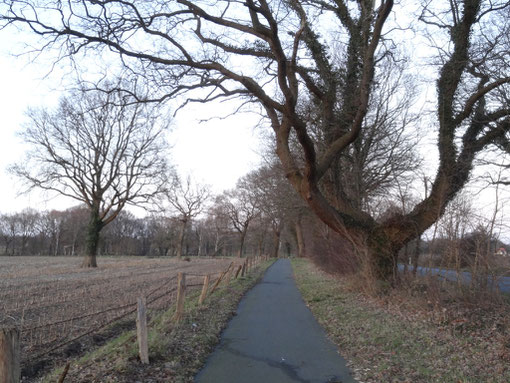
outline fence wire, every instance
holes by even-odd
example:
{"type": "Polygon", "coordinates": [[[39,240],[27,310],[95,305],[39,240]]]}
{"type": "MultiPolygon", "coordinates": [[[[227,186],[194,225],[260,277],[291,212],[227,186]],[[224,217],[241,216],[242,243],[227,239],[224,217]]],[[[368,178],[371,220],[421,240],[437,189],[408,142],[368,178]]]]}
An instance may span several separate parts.
{"type": "MultiPolygon", "coordinates": [[[[26,326],[23,320],[21,325],[22,357],[22,363],[34,362],[84,338],[98,333],[114,323],[122,320],[137,311],[137,301],[108,308],[60,320],[33,326],[26,326]]],[[[177,280],[177,275],[173,275],[145,294],[139,294],[145,296],[147,307],[152,306],[151,309],[168,307],[176,301],[177,285],[170,285],[177,280]]],[[[207,276],[216,281],[227,275],[229,271],[234,270],[239,266],[232,261],[225,270],[217,272],[204,274],[200,273],[186,273],[186,288],[196,288],[203,287],[203,278],[207,276]]],[[[181,271],[195,265],[188,265],[172,271],[181,271]]],[[[109,285],[109,283],[103,283],[102,287],[109,285]]],[[[157,270],[166,269],[169,267],[163,267],[157,270]]],[[[144,273],[144,275],[157,273],[144,273]]]]}

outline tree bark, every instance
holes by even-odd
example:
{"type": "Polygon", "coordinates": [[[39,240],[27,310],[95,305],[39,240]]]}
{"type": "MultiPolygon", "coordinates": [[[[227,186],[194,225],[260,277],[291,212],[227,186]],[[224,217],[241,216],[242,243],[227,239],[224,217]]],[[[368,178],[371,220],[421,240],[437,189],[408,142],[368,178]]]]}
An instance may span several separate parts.
{"type": "Polygon", "coordinates": [[[280,233],[281,233],[280,229],[273,229],[273,242],[272,257],[274,258],[278,258],[279,254],[280,242],[280,233]]]}
{"type": "Polygon", "coordinates": [[[55,251],[54,256],[58,256],[60,244],[60,233],[56,236],[55,241],[55,251]]]}
{"type": "Polygon", "coordinates": [[[199,258],[202,254],[202,236],[200,233],[198,236],[198,246],[197,255],[199,258]]]}
{"type": "Polygon", "coordinates": [[[217,232],[215,237],[214,250],[214,256],[218,255],[221,249],[219,247],[220,240],[220,236],[218,232],[217,232]]]}
{"type": "Polygon", "coordinates": [[[303,258],[301,257],[305,257],[306,252],[304,236],[302,224],[301,220],[300,218],[296,220],[295,225],[295,231],[298,254],[298,257],[303,258]]]}
{"type": "Polygon", "coordinates": [[[262,256],[264,252],[264,237],[261,237],[258,242],[258,256],[262,256]]]}
{"type": "Polygon", "coordinates": [[[243,254],[244,248],[245,239],[247,231],[247,228],[245,228],[240,234],[240,242],[238,251],[237,256],[239,258],[241,258],[243,254]]]}
{"type": "Polygon", "coordinates": [[[178,259],[182,259],[181,258],[183,254],[183,247],[185,234],[187,223],[187,221],[185,218],[181,219],[181,223],[178,240],[177,243],[176,255],[178,259]]]}
{"type": "Polygon", "coordinates": [[[99,208],[93,208],[90,213],[90,218],[89,223],[87,229],[86,248],[86,252],[85,257],[82,264],[82,267],[97,267],[97,254],[100,237],[100,232],[103,226],[102,222],[99,216],[99,208]]]}

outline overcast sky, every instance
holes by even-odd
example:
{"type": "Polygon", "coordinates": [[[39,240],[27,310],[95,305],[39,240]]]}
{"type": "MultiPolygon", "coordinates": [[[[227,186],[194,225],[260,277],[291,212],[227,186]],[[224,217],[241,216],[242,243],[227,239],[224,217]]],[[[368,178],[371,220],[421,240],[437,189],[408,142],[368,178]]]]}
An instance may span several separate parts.
{"type": "MultiPolygon", "coordinates": [[[[58,71],[48,74],[50,62],[43,57],[32,63],[26,58],[13,57],[11,53],[21,51],[22,36],[10,30],[2,30],[0,42],[0,82],[2,89],[0,93],[0,185],[0,213],[18,211],[27,207],[39,209],[62,209],[75,205],[75,201],[61,198],[49,200],[48,196],[43,196],[37,193],[19,196],[20,183],[6,172],[8,165],[21,159],[26,148],[16,134],[24,120],[24,113],[28,106],[52,106],[56,104],[63,89],[58,71]]],[[[182,110],[173,121],[168,141],[173,145],[171,161],[183,177],[190,174],[199,182],[209,184],[216,193],[235,186],[237,179],[255,167],[260,161],[258,138],[260,132],[254,129],[257,120],[254,116],[238,115],[225,120],[213,119],[201,124],[198,120],[205,117],[201,111],[211,109],[200,105],[194,105],[182,110]]]]}
{"type": "MultiPolygon", "coordinates": [[[[24,120],[24,111],[30,106],[51,106],[56,104],[60,95],[65,87],[61,81],[62,75],[57,69],[48,74],[52,61],[43,57],[31,63],[27,58],[15,58],[11,53],[23,51],[22,43],[28,37],[9,29],[1,31],[0,46],[0,83],[2,87],[0,94],[0,185],[0,213],[14,212],[29,207],[39,209],[64,209],[77,204],[74,200],[60,198],[54,199],[35,193],[19,196],[20,183],[9,175],[6,170],[9,165],[21,159],[26,148],[16,134],[24,120]]],[[[217,106],[194,105],[182,110],[173,121],[169,140],[173,146],[171,161],[183,176],[190,174],[199,182],[209,184],[216,193],[235,186],[237,179],[258,165],[260,161],[259,132],[254,127],[257,122],[257,117],[244,114],[238,114],[226,120],[213,119],[201,124],[198,120],[218,113],[217,106]]],[[[473,195],[478,215],[491,215],[494,204],[494,191],[473,195]]],[[[428,161],[431,176],[435,175],[436,138],[434,133],[422,141],[422,146],[428,148],[423,154],[428,161]]],[[[506,232],[510,233],[510,229],[506,225],[508,193],[504,191],[500,196],[501,211],[499,218],[506,232]]],[[[505,234],[505,237],[510,239],[510,234],[505,234]]]]}

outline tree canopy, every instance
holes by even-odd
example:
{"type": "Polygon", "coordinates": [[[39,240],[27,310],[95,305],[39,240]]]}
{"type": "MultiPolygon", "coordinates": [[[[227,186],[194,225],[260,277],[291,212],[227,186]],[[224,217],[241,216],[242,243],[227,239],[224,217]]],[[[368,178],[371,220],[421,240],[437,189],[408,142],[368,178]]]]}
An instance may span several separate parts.
{"type": "MultiPolygon", "coordinates": [[[[162,101],[182,95],[185,103],[238,98],[247,106],[259,109],[274,132],[276,151],[287,178],[309,207],[322,221],[349,240],[358,252],[365,253],[370,261],[366,263],[382,278],[388,279],[395,270],[398,250],[429,227],[441,216],[447,205],[469,180],[475,157],[489,146],[503,143],[503,150],[508,150],[507,135],[510,128],[509,90],[510,72],[508,60],[510,3],[506,1],[471,0],[431,1],[416,4],[416,13],[405,13],[408,3],[394,4],[394,0],[345,0],[247,0],[242,2],[227,0],[126,1],[122,0],[100,1],[2,0],[0,8],[0,23],[24,25],[42,38],[40,49],[57,48],[62,56],[72,56],[107,50],[118,54],[125,72],[148,84],[154,91],[150,97],[138,97],[139,101],[162,101]],[[429,194],[408,213],[392,215],[380,223],[362,205],[354,203],[348,192],[344,194],[346,180],[338,177],[342,185],[331,192],[326,181],[345,171],[345,161],[369,130],[376,91],[385,85],[381,71],[388,71],[388,63],[397,62],[408,47],[406,23],[412,26],[417,39],[427,39],[432,48],[425,59],[409,57],[417,65],[434,65],[436,93],[435,112],[430,121],[436,133],[439,164],[429,194]],[[318,146],[317,131],[324,138],[318,146]],[[306,105],[314,105],[312,114],[306,105]]],[[[395,106],[388,101],[386,108],[395,106]]],[[[383,151],[383,157],[392,153],[383,151]]]]}
{"type": "Polygon", "coordinates": [[[29,121],[20,134],[31,147],[24,161],[14,165],[10,170],[25,182],[28,188],[38,188],[74,199],[87,206],[91,214],[88,233],[87,266],[94,266],[100,230],[114,220],[127,204],[139,205],[150,201],[165,191],[168,166],[164,133],[166,125],[160,123],[153,107],[137,103],[129,103],[117,92],[106,93],[81,90],[62,98],[56,110],[33,109],[28,112],[29,121]]]}

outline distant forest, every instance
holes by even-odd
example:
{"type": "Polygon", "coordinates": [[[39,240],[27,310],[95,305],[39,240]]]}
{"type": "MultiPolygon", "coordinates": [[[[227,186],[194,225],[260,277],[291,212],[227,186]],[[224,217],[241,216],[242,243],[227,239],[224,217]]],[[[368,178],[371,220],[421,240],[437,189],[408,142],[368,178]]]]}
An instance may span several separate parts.
{"type": "MultiPolygon", "coordinates": [[[[86,240],[86,227],[90,216],[86,207],[75,207],[62,211],[54,210],[41,212],[31,209],[26,209],[20,212],[0,215],[0,255],[17,256],[39,255],[44,256],[81,256],[85,250],[86,240]]],[[[100,244],[99,255],[176,256],[178,239],[181,223],[178,217],[151,216],[144,218],[137,217],[128,211],[123,211],[112,223],[105,227],[100,244]]],[[[208,218],[195,220],[192,225],[188,225],[183,248],[183,256],[231,256],[237,254],[239,243],[237,232],[224,221],[209,216],[208,218]]],[[[266,225],[259,219],[247,235],[244,254],[268,253],[272,245],[266,225]]],[[[289,234],[283,233],[279,250],[286,254],[294,252],[295,246],[289,234]]]]}

